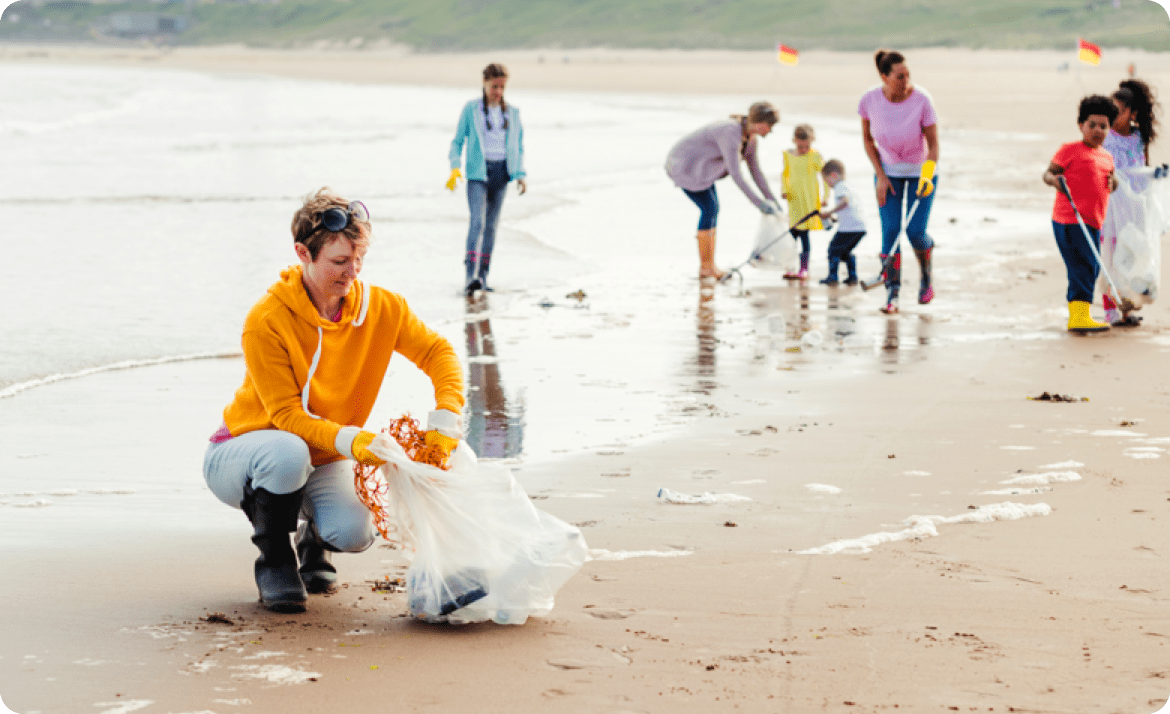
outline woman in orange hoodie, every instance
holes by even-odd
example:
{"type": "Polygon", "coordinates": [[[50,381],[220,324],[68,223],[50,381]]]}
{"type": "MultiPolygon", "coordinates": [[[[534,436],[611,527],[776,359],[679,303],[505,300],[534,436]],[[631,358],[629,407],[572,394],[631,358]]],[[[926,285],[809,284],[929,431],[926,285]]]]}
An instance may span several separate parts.
{"type": "Polygon", "coordinates": [[[437,409],[429,415],[426,440],[451,452],[462,435],[460,414],[464,403],[462,368],[451,344],[421,322],[400,295],[357,280],[372,234],[366,207],[322,189],[307,198],[292,219],[293,246],[301,265],[291,265],[246,316],[242,337],[246,374],[210,443],[204,460],[204,476],[211,491],[222,501],[245,512],[254,526],[253,541],[261,552],[254,569],[262,603],[276,612],[304,612],[307,592],[329,592],[336,588],[337,576],[328,552],[359,552],[371,546],[375,536],[371,515],[355,494],[352,461],[374,466],[383,463],[368,448],[375,435],[360,428],[369,416],[393,352],[404,355],[432,379],[437,409]],[[297,533],[295,553],[288,534],[297,533]]]}

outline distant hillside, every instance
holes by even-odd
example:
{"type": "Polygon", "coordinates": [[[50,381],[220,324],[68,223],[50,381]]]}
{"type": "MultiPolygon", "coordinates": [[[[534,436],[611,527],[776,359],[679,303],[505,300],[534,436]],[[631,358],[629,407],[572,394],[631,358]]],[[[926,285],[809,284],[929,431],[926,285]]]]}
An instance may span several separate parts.
{"type": "Polygon", "coordinates": [[[1068,48],[1078,35],[1105,46],[1170,51],[1170,22],[1164,9],[1150,0],[284,0],[274,3],[103,2],[22,0],[7,8],[0,23],[0,41],[113,41],[146,34],[159,43],[187,45],[238,43],[266,47],[294,47],[321,44],[358,47],[389,43],[406,44],[420,51],[459,51],[484,49],[612,47],[620,48],[753,49],[772,47],[778,40],[802,49],[869,50],[881,45],[1035,49],[1068,48]],[[142,30],[160,14],[167,17],[160,32],[142,30]]]}

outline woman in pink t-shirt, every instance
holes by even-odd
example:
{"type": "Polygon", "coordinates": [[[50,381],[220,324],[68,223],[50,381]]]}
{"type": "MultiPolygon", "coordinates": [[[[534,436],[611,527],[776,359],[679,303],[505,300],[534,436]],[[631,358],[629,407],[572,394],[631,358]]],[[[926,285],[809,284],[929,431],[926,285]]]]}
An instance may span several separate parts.
{"type": "Polygon", "coordinates": [[[865,150],[874,168],[877,199],[882,226],[882,256],[887,297],[883,312],[896,313],[901,280],[901,252],[886,261],[902,227],[902,205],[909,183],[917,182],[916,190],[909,196],[906,211],[919,204],[905,232],[922,267],[918,303],[929,303],[934,295],[931,280],[931,254],[934,243],[926,232],[936,181],[934,172],[939,153],[937,126],[938,120],[930,95],[923,89],[913,86],[904,56],[895,51],[879,50],[874,57],[882,84],[864,93],[859,104],[865,150]]]}

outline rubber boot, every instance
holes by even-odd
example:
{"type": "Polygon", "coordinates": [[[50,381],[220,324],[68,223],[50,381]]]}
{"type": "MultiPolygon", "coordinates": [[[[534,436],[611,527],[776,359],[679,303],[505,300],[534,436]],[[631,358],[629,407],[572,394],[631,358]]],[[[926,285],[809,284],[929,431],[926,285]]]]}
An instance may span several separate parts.
{"type": "Polygon", "coordinates": [[[468,252],[465,258],[465,295],[470,296],[476,291],[482,289],[483,285],[477,274],[477,269],[480,257],[478,253],[474,252],[468,252]]]}
{"type": "Polygon", "coordinates": [[[716,230],[713,228],[696,232],[700,262],[700,279],[709,278],[721,279],[724,275],[714,264],[715,250],[716,230]]]}
{"type": "Polygon", "coordinates": [[[488,284],[488,272],[489,272],[491,256],[487,254],[481,254],[479,262],[479,280],[483,290],[490,292],[494,291],[488,284]]]}
{"type": "Polygon", "coordinates": [[[843,282],[847,285],[857,285],[859,282],[859,278],[857,273],[856,258],[851,254],[844,258],[848,273],[846,280],[843,282]]]}
{"type": "Polygon", "coordinates": [[[830,256],[828,259],[828,274],[826,278],[820,282],[823,284],[831,286],[838,284],[838,267],[840,260],[837,256],[830,256]]]}
{"type": "MultiPolygon", "coordinates": [[[[887,290],[887,301],[880,311],[887,314],[894,314],[898,312],[898,302],[901,280],[901,254],[899,251],[890,262],[884,273],[884,283],[887,290]]],[[[883,263],[888,256],[882,254],[881,258],[883,263]]]]}
{"type": "Polygon", "coordinates": [[[921,272],[921,279],[918,297],[919,304],[927,304],[933,299],[934,295],[931,278],[932,264],[931,264],[933,246],[924,250],[915,249],[914,251],[919,263],[921,272]]]}
{"type": "Polygon", "coordinates": [[[1094,321],[1090,314],[1091,303],[1084,301],[1073,301],[1068,303],[1069,311],[1069,317],[1067,328],[1070,332],[1085,333],[1106,331],[1110,329],[1110,325],[1094,321]]]}
{"type": "Polygon", "coordinates": [[[801,280],[807,279],[809,275],[808,269],[810,257],[809,253],[802,253],[800,256],[800,270],[798,276],[801,280]]]}
{"type": "Polygon", "coordinates": [[[254,527],[253,542],[261,552],[255,563],[255,577],[262,604],[271,611],[283,613],[305,612],[306,590],[297,569],[297,558],[288,535],[296,530],[304,489],[288,494],[274,494],[264,489],[253,489],[250,483],[245,486],[242,508],[254,527]]]}
{"type": "Polygon", "coordinates": [[[338,578],[336,568],[331,564],[330,551],[337,552],[321,538],[312,520],[306,520],[301,523],[297,530],[296,541],[296,552],[300,563],[299,574],[307,592],[312,594],[329,593],[336,591],[338,578]]]}

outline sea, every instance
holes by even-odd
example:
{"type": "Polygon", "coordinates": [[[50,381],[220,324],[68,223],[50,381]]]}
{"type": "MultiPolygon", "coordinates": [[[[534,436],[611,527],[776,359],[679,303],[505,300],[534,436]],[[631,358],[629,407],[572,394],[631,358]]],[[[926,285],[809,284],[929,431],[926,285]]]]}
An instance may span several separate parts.
{"type": "MultiPolygon", "coordinates": [[[[0,416],[19,420],[12,398],[56,382],[163,363],[216,359],[239,360],[243,316],[294,259],[289,225],[303,197],[324,186],[370,207],[375,238],[361,278],[403,294],[420,317],[455,344],[468,369],[467,439],[486,457],[551,456],[659,437],[694,419],[694,395],[709,392],[721,371],[751,370],[786,359],[785,346],[852,351],[868,363],[911,358],[930,343],[921,324],[877,322],[878,291],[841,299],[823,290],[790,291],[782,304],[741,299],[752,292],[784,297],[785,280],[746,264],[760,228],[760,215],[729,180],[720,182],[719,263],[742,270],[729,284],[700,291],[694,235],[698,209],[664,175],[664,159],[673,142],[690,131],[766,97],[778,105],[783,120],[761,146],[762,164],[775,193],[794,124],[812,123],[822,155],[842,159],[864,183],[870,180],[855,118],[789,112],[782,97],[509,90],[507,100],[521,111],[529,191],[508,191],[490,277],[496,291],[469,302],[461,293],[468,212],[464,187],[447,191],[448,153],[460,109],[480,92],[474,76],[465,88],[375,85],[147,68],[0,63],[0,244],[0,288],[7,306],[0,352],[0,416]]],[[[395,360],[369,426],[432,408],[427,380],[407,360],[395,360]]],[[[865,272],[876,272],[877,230],[857,249],[865,272]]],[[[861,190],[862,212],[871,227],[879,226],[872,192],[861,190]]],[[[982,208],[953,204],[952,215],[975,216],[982,208]]],[[[983,229],[975,218],[964,239],[975,245],[983,229]]],[[[828,238],[814,234],[817,266],[828,238]]],[[[223,388],[224,405],[236,384],[223,388]]]]}

